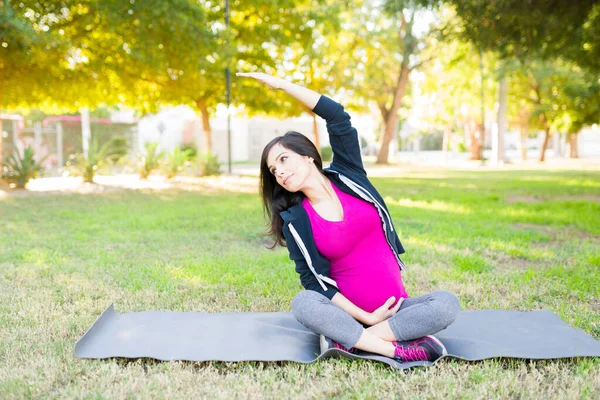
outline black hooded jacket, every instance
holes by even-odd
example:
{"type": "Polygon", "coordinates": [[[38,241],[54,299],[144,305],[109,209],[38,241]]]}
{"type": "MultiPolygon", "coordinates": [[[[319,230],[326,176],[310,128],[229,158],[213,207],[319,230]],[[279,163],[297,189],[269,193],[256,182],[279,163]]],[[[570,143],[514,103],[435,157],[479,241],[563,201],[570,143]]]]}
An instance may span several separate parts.
{"type": "MultiPolygon", "coordinates": [[[[324,174],[341,190],[355,197],[371,202],[377,209],[380,216],[387,241],[396,257],[401,271],[406,267],[398,256],[405,252],[394,227],[388,210],[382,197],[370,182],[363,167],[357,130],[351,126],[349,114],[345,112],[343,106],[326,96],[321,96],[312,112],[325,119],[330,142],[333,152],[333,159],[329,167],[323,169],[324,174]]],[[[283,220],[283,231],[290,258],[296,265],[295,269],[300,275],[301,284],[305,289],[316,291],[331,299],[338,291],[336,282],[329,277],[330,263],[317,249],[308,215],[301,203],[279,213],[283,220]]]]}

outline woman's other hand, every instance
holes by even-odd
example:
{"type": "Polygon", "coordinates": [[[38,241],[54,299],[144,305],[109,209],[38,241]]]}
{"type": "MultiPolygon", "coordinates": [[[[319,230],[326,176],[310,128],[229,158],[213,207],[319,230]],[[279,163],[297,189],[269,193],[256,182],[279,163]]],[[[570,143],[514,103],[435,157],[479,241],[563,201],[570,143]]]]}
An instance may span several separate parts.
{"type": "Polygon", "coordinates": [[[255,79],[262,83],[266,84],[268,86],[273,89],[282,89],[282,84],[286,82],[279,78],[268,75],[264,73],[242,73],[238,72],[235,76],[242,77],[247,77],[255,79]]]}
{"type": "Polygon", "coordinates": [[[380,307],[368,314],[366,321],[362,321],[368,325],[372,326],[386,320],[395,314],[399,309],[405,298],[400,298],[396,305],[391,309],[388,308],[393,304],[395,300],[395,296],[392,296],[380,307]]]}

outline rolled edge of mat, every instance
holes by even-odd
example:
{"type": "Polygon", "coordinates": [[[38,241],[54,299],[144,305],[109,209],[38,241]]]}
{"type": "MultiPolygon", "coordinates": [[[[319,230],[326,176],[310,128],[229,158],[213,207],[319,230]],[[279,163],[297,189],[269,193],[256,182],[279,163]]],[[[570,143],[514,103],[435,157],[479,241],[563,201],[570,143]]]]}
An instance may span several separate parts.
{"type": "Polygon", "coordinates": [[[87,344],[91,341],[95,331],[97,331],[109,320],[112,315],[116,315],[116,312],[114,310],[114,303],[111,303],[106,310],[105,309],[102,313],[91,326],[82,336],[76,343],[74,351],[76,357],[81,358],[90,358],[85,356],[85,348],[87,344]]]}
{"type": "Polygon", "coordinates": [[[434,362],[424,361],[418,361],[402,363],[390,358],[373,353],[364,352],[364,354],[355,354],[346,352],[339,349],[329,349],[317,357],[315,361],[320,361],[332,358],[344,358],[356,360],[367,360],[374,361],[386,364],[390,367],[400,370],[416,367],[432,367],[439,359],[434,362]]]}

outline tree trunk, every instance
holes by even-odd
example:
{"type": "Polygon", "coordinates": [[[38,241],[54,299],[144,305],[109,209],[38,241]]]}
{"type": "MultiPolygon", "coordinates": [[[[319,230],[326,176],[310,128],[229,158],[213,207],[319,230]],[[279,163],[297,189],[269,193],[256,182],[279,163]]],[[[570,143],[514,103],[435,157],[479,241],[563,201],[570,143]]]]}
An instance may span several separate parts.
{"type": "Polygon", "coordinates": [[[578,142],[577,144],[578,134],[576,133],[570,133],[569,136],[569,145],[570,149],[569,154],[569,158],[578,158],[578,142]]]}
{"type": "Polygon", "coordinates": [[[527,133],[525,131],[525,136],[523,131],[519,129],[519,133],[517,139],[517,147],[520,154],[521,160],[521,161],[525,162],[527,158],[526,143],[524,143],[524,139],[527,137],[527,133]]]}
{"type": "Polygon", "coordinates": [[[316,114],[312,113],[313,121],[313,127],[314,143],[318,151],[320,155],[321,153],[321,148],[319,138],[318,129],[317,118],[316,114]]]}
{"type": "Polygon", "coordinates": [[[547,148],[549,142],[550,136],[550,127],[546,126],[544,130],[544,139],[540,153],[539,162],[544,162],[545,160],[545,152],[547,148]]]}
{"type": "Polygon", "coordinates": [[[202,120],[203,131],[204,135],[204,152],[212,152],[212,130],[211,130],[209,114],[205,99],[198,99],[196,102],[197,106],[200,111],[202,120]]]}
{"type": "Polygon", "coordinates": [[[493,161],[497,165],[503,165],[505,160],[504,147],[504,140],[507,123],[507,78],[504,77],[500,80],[498,92],[498,100],[497,129],[497,133],[493,141],[492,148],[493,161]]]}
{"type": "Polygon", "coordinates": [[[394,91],[394,96],[392,104],[389,110],[385,111],[385,106],[379,105],[382,110],[382,114],[386,116],[384,120],[384,127],[383,134],[380,140],[380,146],[376,161],[377,164],[387,164],[389,156],[389,146],[395,135],[398,121],[397,113],[402,103],[402,99],[406,88],[411,70],[409,67],[410,56],[414,54],[418,44],[416,39],[412,34],[412,27],[414,23],[414,14],[411,20],[407,21],[403,11],[401,14],[402,22],[399,30],[400,38],[403,41],[404,47],[400,72],[394,91]]]}
{"type": "Polygon", "coordinates": [[[471,133],[471,141],[470,146],[471,160],[482,160],[482,136],[483,138],[482,132],[483,128],[482,124],[476,122],[472,120],[469,125],[471,133]]]}
{"type": "Polygon", "coordinates": [[[398,109],[400,108],[402,100],[408,81],[409,75],[411,70],[408,67],[408,62],[403,62],[395,93],[393,104],[387,113],[387,117],[384,121],[384,125],[383,134],[380,140],[380,146],[376,161],[377,164],[387,164],[389,156],[389,146],[396,133],[398,121],[398,109]]]}
{"type": "Polygon", "coordinates": [[[1,118],[0,121],[0,181],[2,178],[2,173],[3,155],[3,122],[1,118]]]}
{"type": "Polygon", "coordinates": [[[519,151],[521,156],[521,161],[526,161],[527,157],[527,141],[529,130],[529,120],[530,116],[527,111],[522,110],[519,113],[519,130],[518,143],[517,141],[519,151]]]}
{"type": "Polygon", "coordinates": [[[389,157],[389,148],[392,138],[395,133],[396,129],[397,118],[390,117],[385,123],[380,140],[380,145],[376,161],[377,164],[387,164],[389,157]]]}
{"type": "Polygon", "coordinates": [[[86,106],[80,108],[81,119],[82,141],[82,147],[83,155],[87,161],[88,157],[91,135],[91,129],[89,112],[89,108],[86,106]]]}
{"type": "Polygon", "coordinates": [[[442,150],[446,164],[448,161],[448,152],[449,144],[452,132],[450,125],[446,125],[443,133],[443,137],[442,150]]]}

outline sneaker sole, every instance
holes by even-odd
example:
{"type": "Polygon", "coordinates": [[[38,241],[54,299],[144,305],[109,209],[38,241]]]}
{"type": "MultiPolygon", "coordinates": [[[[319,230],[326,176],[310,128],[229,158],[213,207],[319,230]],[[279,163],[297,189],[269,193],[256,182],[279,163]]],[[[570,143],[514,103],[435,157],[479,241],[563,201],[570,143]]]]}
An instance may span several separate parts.
{"type": "Polygon", "coordinates": [[[445,356],[448,354],[446,349],[442,342],[434,336],[432,335],[426,335],[442,348],[442,355],[441,357],[445,356]]]}
{"type": "Polygon", "coordinates": [[[329,347],[324,335],[321,334],[320,337],[320,354],[322,354],[329,349],[329,347]]]}

